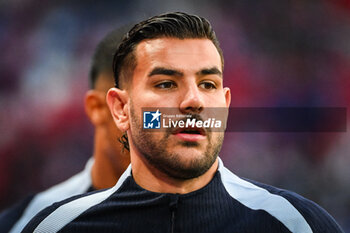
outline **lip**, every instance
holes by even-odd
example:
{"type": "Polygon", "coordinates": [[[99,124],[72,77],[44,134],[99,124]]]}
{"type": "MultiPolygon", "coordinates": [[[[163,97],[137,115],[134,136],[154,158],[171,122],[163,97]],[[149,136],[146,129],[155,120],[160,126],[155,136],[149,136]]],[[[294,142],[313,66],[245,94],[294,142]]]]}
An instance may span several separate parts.
{"type": "Polygon", "coordinates": [[[187,141],[193,142],[202,140],[206,138],[206,136],[199,134],[195,134],[181,133],[178,133],[174,134],[176,137],[182,140],[187,141]]]}
{"type": "Polygon", "coordinates": [[[206,132],[204,128],[192,127],[189,127],[185,128],[178,128],[175,130],[174,130],[173,134],[177,134],[181,133],[188,134],[183,132],[183,131],[190,130],[194,130],[199,132],[199,134],[190,134],[193,135],[201,135],[206,136],[206,132]]]}
{"type": "Polygon", "coordinates": [[[173,133],[173,135],[182,140],[186,141],[190,141],[192,142],[202,140],[206,138],[206,133],[204,129],[202,128],[177,128],[173,133]],[[185,133],[186,130],[195,130],[199,132],[199,134],[195,134],[185,133]]]}

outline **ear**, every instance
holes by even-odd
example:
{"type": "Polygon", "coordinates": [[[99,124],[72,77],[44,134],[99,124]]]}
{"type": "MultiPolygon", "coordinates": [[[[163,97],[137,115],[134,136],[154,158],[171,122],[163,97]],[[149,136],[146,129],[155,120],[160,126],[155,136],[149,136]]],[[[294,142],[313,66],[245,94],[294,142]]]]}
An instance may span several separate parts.
{"type": "Polygon", "coordinates": [[[107,103],[108,105],[114,121],[119,129],[123,132],[127,131],[128,130],[130,125],[129,126],[128,103],[128,96],[127,91],[116,88],[110,88],[107,94],[107,103]]]}
{"type": "Polygon", "coordinates": [[[229,107],[230,106],[231,98],[230,88],[226,87],[224,89],[224,93],[226,105],[226,107],[229,107]]]}
{"type": "Polygon", "coordinates": [[[105,100],[105,94],[106,93],[95,90],[90,90],[86,93],[85,98],[85,110],[90,120],[94,126],[97,126],[102,124],[106,121],[107,115],[108,114],[109,114],[105,100]]]}

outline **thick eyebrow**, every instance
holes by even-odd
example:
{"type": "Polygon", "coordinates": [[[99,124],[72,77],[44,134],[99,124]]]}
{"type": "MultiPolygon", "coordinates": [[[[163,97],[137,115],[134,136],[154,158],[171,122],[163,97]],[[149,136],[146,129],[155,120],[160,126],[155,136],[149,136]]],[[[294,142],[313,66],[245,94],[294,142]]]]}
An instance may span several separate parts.
{"type": "Polygon", "coordinates": [[[160,67],[155,67],[148,75],[148,77],[150,77],[154,75],[159,75],[176,76],[181,76],[185,75],[181,72],[176,70],[160,67]]]}
{"type": "Polygon", "coordinates": [[[201,71],[196,72],[196,75],[204,76],[205,75],[220,75],[218,76],[222,77],[222,73],[217,67],[213,67],[211,68],[205,69],[199,70],[201,71]]]}

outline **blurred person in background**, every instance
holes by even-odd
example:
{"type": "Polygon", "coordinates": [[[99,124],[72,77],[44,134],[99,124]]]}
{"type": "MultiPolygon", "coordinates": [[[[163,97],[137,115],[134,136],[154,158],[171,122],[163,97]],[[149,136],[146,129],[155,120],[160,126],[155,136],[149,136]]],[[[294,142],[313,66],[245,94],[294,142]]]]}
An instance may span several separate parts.
{"type": "Polygon", "coordinates": [[[117,128],[114,123],[106,102],[106,94],[109,89],[114,86],[114,82],[112,64],[114,53],[123,35],[126,31],[127,27],[122,27],[109,33],[98,45],[93,56],[91,69],[89,74],[91,89],[86,93],[85,102],[85,109],[88,116],[95,129],[94,136],[94,149],[92,158],[89,159],[83,171],[67,180],[40,193],[29,196],[8,209],[4,210],[0,215],[0,232],[20,232],[30,219],[37,214],[40,210],[53,203],[67,198],[71,196],[80,194],[92,191],[111,187],[115,184],[130,162],[129,152],[123,149],[122,144],[117,142],[117,138],[122,138],[122,134],[117,128]]]}

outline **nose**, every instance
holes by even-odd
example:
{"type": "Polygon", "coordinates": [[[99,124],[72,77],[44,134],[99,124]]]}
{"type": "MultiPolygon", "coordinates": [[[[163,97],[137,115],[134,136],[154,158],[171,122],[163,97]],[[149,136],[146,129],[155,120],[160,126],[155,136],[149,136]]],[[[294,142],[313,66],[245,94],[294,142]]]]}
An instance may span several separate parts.
{"type": "Polygon", "coordinates": [[[198,113],[202,112],[204,106],[204,102],[199,89],[198,90],[198,86],[194,83],[190,85],[187,86],[189,87],[185,89],[182,100],[180,104],[180,111],[184,113],[190,113],[190,112],[194,113],[198,113]]]}

